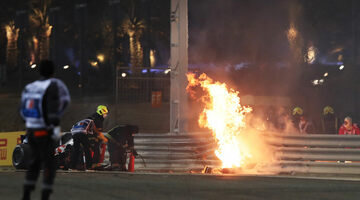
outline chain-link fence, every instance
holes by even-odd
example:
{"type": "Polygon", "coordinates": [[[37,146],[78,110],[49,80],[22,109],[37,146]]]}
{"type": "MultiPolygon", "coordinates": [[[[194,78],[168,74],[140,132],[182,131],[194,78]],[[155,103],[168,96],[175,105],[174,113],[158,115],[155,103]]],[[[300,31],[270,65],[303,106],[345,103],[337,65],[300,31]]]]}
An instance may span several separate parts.
{"type": "Polygon", "coordinates": [[[149,102],[151,103],[168,102],[170,98],[170,76],[164,75],[163,71],[161,75],[156,74],[140,76],[136,77],[128,76],[123,72],[117,76],[116,81],[116,103],[145,103],[149,102]]]}

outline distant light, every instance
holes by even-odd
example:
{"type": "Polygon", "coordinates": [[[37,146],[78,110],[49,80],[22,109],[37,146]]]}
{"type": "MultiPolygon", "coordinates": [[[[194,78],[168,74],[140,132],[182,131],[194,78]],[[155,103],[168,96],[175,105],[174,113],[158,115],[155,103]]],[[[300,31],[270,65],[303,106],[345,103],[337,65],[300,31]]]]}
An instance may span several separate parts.
{"type": "Polygon", "coordinates": [[[155,50],[152,50],[151,48],[150,53],[150,66],[153,67],[154,67],[156,63],[155,50]]]}
{"type": "Polygon", "coordinates": [[[326,74],[325,72],[323,76],[326,77],[328,76],[328,72],[326,72],[326,74]]]}
{"type": "Polygon", "coordinates": [[[82,86],[82,84],[78,84],[78,87],[81,88],[82,86]]]}
{"type": "Polygon", "coordinates": [[[340,63],[343,59],[343,55],[342,54],[338,55],[337,61],[338,60],[340,63]]]}
{"type": "Polygon", "coordinates": [[[313,86],[314,85],[318,85],[319,84],[319,80],[316,79],[312,81],[313,86]]]}
{"type": "Polygon", "coordinates": [[[344,69],[344,65],[341,65],[339,68],[339,70],[343,70],[344,69]]]}
{"type": "Polygon", "coordinates": [[[143,69],[142,72],[143,74],[148,72],[148,70],[147,69],[143,69]]]}
{"type": "Polygon", "coordinates": [[[36,64],[32,64],[30,67],[33,69],[36,68],[37,65],[36,64]]]}
{"type": "Polygon", "coordinates": [[[166,74],[168,74],[171,70],[172,69],[168,69],[163,72],[166,74]]]}
{"type": "Polygon", "coordinates": [[[297,38],[298,34],[298,32],[294,24],[295,23],[291,23],[288,31],[287,32],[287,37],[289,41],[290,42],[296,41],[294,40],[297,38]]]}
{"type": "Polygon", "coordinates": [[[68,69],[69,67],[69,65],[65,65],[64,67],[63,65],[63,69],[68,69]]]}
{"type": "Polygon", "coordinates": [[[97,67],[98,66],[98,62],[96,61],[91,61],[90,64],[92,67],[97,67]]]}
{"type": "Polygon", "coordinates": [[[313,64],[315,62],[316,58],[317,51],[315,47],[314,46],[310,46],[307,51],[306,55],[305,60],[308,64],[313,64]]]}
{"type": "Polygon", "coordinates": [[[126,77],[128,75],[126,73],[122,73],[121,75],[122,77],[126,77]]]}
{"type": "Polygon", "coordinates": [[[343,62],[336,62],[336,65],[343,65],[343,62]]]}
{"type": "Polygon", "coordinates": [[[320,79],[319,82],[320,86],[321,85],[324,83],[324,79],[320,79]]]}
{"type": "Polygon", "coordinates": [[[102,63],[103,61],[104,63],[105,58],[104,54],[98,54],[97,57],[98,61],[102,63]]]}

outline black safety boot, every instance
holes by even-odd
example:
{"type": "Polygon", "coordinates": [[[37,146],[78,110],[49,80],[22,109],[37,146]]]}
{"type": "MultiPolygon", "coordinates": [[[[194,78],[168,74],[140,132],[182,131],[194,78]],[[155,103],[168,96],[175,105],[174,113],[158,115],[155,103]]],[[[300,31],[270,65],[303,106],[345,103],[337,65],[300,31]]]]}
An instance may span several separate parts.
{"type": "Polygon", "coordinates": [[[31,191],[24,191],[23,194],[22,200],[30,200],[31,191]]]}
{"type": "Polygon", "coordinates": [[[52,192],[52,190],[50,189],[43,189],[42,192],[41,200],[49,200],[49,197],[52,192]]]}
{"type": "Polygon", "coordinates": [[[24,185],[23,193],[23,197],[22,200],[30,200],[31,193],[35,188],[35,186],[33,185],[24,185]]]}

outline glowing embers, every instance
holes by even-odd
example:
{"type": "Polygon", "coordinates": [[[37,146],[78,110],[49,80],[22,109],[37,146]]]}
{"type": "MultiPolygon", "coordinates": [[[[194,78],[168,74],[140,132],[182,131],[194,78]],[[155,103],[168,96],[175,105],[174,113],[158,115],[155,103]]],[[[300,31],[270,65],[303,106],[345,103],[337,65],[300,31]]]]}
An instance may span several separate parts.
{"type": "Polygon", "coordinates": [[[222,168],[235,168],[243,166],[248,159],[252,157],[249,149],[243,138],[245,134],[244,129],[246,126],[245,119],[246,115],[252,111],[252,108],[243,106],[240,103],[239,92],[229,89],[225,83],[215,82],[205,74],[201,74],[198,78],[195,74],[189,73],[187,76],[189,83],[187,87],[187,90],[193,98],[196,98],[196,88],[200,87],[202,91],[201,95],[198,99],[203,103],[204,108],[199,117],[198,124],[199,122],[200,127],[209,128],[216,139],[217,143],[217,148],[215,152],[216,156],[222,161],[222,168]]]}
{"type": "Polygon", "coordinates": [[[227,168],[215,168],[207,166],[205,166],[201,173],[206,174],[235,174],[241,169],[227,168]]]}

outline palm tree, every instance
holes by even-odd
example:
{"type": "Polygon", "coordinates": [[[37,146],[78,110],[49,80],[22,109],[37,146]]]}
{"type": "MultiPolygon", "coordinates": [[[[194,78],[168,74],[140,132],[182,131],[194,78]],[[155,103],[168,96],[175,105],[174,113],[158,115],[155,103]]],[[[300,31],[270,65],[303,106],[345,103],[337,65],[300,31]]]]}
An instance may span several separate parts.
{"type": "Polygon", "coordinates": [[[297,1],[295,1],[290,4],[290,9],[289,16],[290,20],[289,27],[286,34],[287,34],[288,41],[290,45],[290,49],[292,52],[293,58],[294,63],[295,61],[295,65],[300,65],[303,63],[304,59],[304,41],[303,37],[299,31],[300,21],[302,12],[302,8],[301,4],[297,1]]]}
{"type": "Polygon", "coordinates": [[[143,50],[140,39],[144,32],[145,26],[145,21],[141,19],[142,20],[140,20],[134,16],[135,4],[132,0],[131,11],[129,15],[124,21],[122,27],[124,31],[129,37],[130,60],[130,61],[133,73],[137,75],[141,73],[141,68],[143,65],[143,50]]]}
{"type": "Polygon", "coordinates": [[[46,0],[48,1],[45,1],[41,9],[39,8],[35,8],[34,7],[33,12],[29,17],[29,19],[35,31],[35,36],[39,42],[39,56],[40,60],[49,58],[50,38],[52,27],[49,23],[48,10],[48,5],[49,7],[51,0],[46,0]]]}
{"type": "Polygon", "coordinates": [[[10,23],[5,26],[6,33],[7,39],[6,59],[6,61],[7,65],[13,68],[17,66],[17,61],[18,51],[17,44],[19,33],[19,28],[16,28],[15,25],[14,21],[11,21],[10,23]]]}

